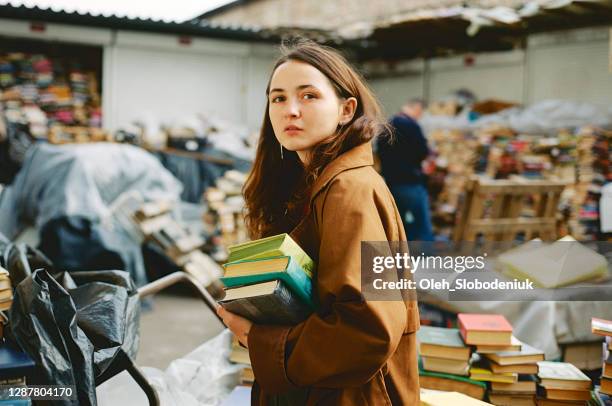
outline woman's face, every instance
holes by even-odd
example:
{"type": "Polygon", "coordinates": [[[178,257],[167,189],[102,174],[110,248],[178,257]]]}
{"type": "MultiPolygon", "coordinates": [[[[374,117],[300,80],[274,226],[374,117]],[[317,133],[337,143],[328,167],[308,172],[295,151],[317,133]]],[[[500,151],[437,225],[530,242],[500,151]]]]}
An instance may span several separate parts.
{"type": "Polygon", "coordinates": [[[306,63],[290,60],[280,65],[273,74],[270,84],[270,90],[268,99],[269,107],[269,116],[276,138],[287,150],[296,151],[302,163],[308,163],[311,149],[317,144],[335,134],[339,124],[345,124],[350,121],[354,113],[357,104],[356,98],[340,99],[327,77],[316,68],[306,63]]]}

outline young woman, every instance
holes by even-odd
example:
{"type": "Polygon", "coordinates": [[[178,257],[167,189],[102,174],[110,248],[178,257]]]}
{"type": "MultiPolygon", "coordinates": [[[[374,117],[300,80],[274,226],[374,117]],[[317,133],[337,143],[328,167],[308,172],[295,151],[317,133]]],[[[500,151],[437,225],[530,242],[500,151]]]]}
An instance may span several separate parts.
{"type": "Polygon", "coordinates": [[[301,41],[286,49],[274,67],[267,89],[268,100],[255,161],[244,190],[247,209],[247,224],[252,238],[258,238],[288,232],[318,265],[313,278],[313,291],[319,310],[297,326],[258,325],[219,307],[218,313],[230,329],[249,350],[256,382],[252,394],[253,404],[266,405],[328,404],[333,405],[419,405],[419,392],[415,334],[420,322],[415,301],[365,301],[361,293],[361,275],[360,252],[362,241],[406,241],[404,229],[392,197],[383,180],[374,170],[371,140],[383,127],[379,105],[364,81],[336,51],[307,41],[301,41]]]}

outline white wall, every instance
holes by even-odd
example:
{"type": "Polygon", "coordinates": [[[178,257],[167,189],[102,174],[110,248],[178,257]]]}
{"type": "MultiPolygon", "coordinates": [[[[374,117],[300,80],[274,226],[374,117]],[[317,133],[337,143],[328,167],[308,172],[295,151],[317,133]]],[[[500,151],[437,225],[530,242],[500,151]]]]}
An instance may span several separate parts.
{"type": "Polygon", "coordinates": [[[400,108],[406,100],[413,98],[422,98],[424,91],[423,87],[424,83],[423,75],[418,73],[414,73],[406,76],[376,79],[369,82],[372,88],[384,108],[385,115],[389,116],[398,112],[400,108]]]}
{"type": "Polygon", "coordinates": [[[471,65],[466,64],[464,57],[442,58],[432,59],[430,63],[430,74],[429,93],[427,99],[432,100],[437,100],[461,88],[466,88],[470,90],[480,99],[494,98],[519,103],[523,100],[523,91],[524,69],[523,64],[524,56],[522,51],[479,54],[470,55],[473,61],[471,65]]]}
{"type": "Polygon", "coordinates": [[[508,52],[474,54],[474,64],[467,66],[464,62],[464,56],[431,59],[424,67],[420,74],[412,72],[400,77],[395,74],[390,78],[376,78],[369,81],[387,108],[392,112],[400,106],[406,92],[410,91],[410,97],[421,96],[429,100],[437,100],[462,87],[472,90],[479,99],[492,98],[528,104],[547,99],[558,98],[610,105],[612,104],[612,74],[609,70],[610,44],[610,30],[606,28],[595,28],[536,35],[529,37],[527,49],[508,52]],[[422,94],[418,94],[419,87],[416,83],[421,83],[422,94]]]}
{"type": "Polygon", "coordinates": [[[189,45],[180,45],[178,35],[154,34],[72,26],[48,23],[44,32],[31,31],[29,22],[0,19],[0,35],[49,41],[80,43],[103,47],[102,88],[103,112],[103,127],[113,130],[139,119],[149,117],[166,124],[178,123],[199,113],[214,114],[237,124],[246,124],[252,132],[260,127],[265,104],[265,87],[270,67],[274,60],[276,49],[273,45],[193,37],[189,45]]]}
{"type": "Polygon", "coordinates": [[[112,129],[123,126],[140,117],[152,117],[163,123],[182,123],[198,114],[214,115],[239,124],[247,124],[252,131],[259,126],[263,112],[265,83],[272,58],[271,50],[266,57],[266,50],[273,47],[255,46],[244,43],[194,38],[189,46],[179,45],[177,36],[142,34],[119,31],[113,45],[105,48],[105,56],[111,66],[104,80],[109,84],[105,89],[105,126],[112,129]]]}
{"type": "Polygon", "coordinates": [[[527,60],[528,86],[527,102],[537,101],[546,98],[554,98],[576,100],[600,104],[612,105],[612,74],[609,70],[609,57],[611,50],[609,40],[609,30],[586,29],[556,34],[545,34],[534,36],[529,39],[527,60]]]}

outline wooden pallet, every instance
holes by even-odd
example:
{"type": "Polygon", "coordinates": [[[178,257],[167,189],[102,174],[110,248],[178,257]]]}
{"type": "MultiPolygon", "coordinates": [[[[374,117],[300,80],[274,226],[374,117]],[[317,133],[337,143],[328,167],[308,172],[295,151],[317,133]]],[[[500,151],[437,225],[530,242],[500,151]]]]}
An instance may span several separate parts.
{"type": "Polygon", "coordinates": [[[483,236],[485,241],[514,241],[519,234],[523,234],[525,241],[537,237],[548,241],[557,239],[556,223],[557,209],[561,193],[567,184],[566,182],[543,180],[494,180],[475,177],[468,182],[466,195],[463,203],[458,211],[458,216],[453,235],[453,241],[475,241],[479,235],[483,236]]]}

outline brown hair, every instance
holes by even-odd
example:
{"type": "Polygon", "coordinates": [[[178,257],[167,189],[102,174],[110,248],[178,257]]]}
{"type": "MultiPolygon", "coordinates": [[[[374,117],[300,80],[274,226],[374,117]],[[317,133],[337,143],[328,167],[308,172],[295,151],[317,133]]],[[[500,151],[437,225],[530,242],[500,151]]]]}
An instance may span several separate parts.
{"type": "Polygon", "coordinates": [[[303,217],[309,198],[310,188],[315,180],[332,160],[353,147],[368,142],[385,128],[379,103],[360,75],[353,69],[342,55],[332,48],[317,44],[309,40],[297,39],[288,44],[281,45],[281,55],[275,64],[269,79],[265,95],[268,95],[273,74],[279,66],[288,61],[297,61],[306,63],[316,68],[328,78],[339,98],[355,97],[357,101],[356,111],[350,122],[338,128],[335,135],[319,143],[313,148],[310,161],[307,167],[303,167],[296,152],[285,150],[281,159],[279,142],[275,136],[269,116],[269,106],[267,102],[254,163],[243,190],[246,206],[246,224],[251,238],[258,238],[291,231],[303,217]]]}

